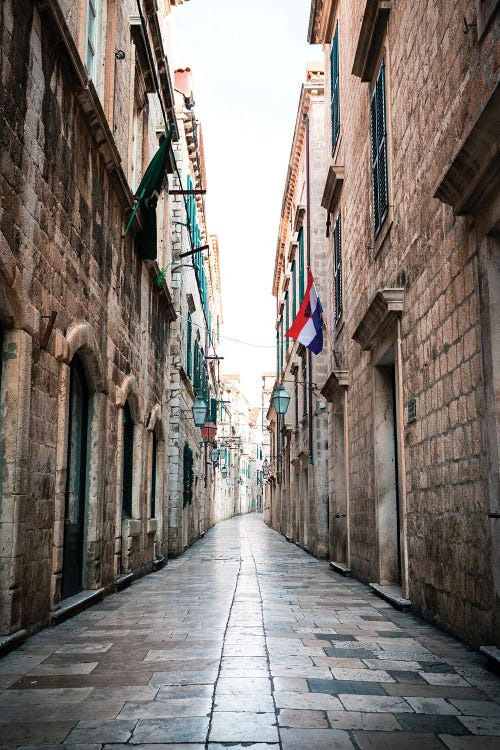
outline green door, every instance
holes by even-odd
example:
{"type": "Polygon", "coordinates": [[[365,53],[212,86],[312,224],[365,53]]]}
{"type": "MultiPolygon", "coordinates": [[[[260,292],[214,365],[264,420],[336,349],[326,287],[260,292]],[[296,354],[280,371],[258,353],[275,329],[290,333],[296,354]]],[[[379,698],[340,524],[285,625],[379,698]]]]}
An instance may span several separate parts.
{"type": "Polygon", "coordinates": [[[86,377],[79,359],[75,355],[70,366],[70,398],[67,463],[67,478],[65,506],[62,594],[62,598],[70,597],[83,589],[83,559],[85,516],[85,496],[86,492],[87,460],[88,405],[89,401],[86,377]]]}

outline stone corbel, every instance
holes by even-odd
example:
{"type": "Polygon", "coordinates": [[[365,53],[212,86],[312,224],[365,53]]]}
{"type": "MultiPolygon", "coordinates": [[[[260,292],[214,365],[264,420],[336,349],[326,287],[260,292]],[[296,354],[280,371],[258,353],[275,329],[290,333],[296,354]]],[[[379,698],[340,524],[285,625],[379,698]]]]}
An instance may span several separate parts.
{"type": "Polygon", "coordinates": [[[153,432],[157,424],[161,419],[161,408],[159,404],[155,404],[150,413],[147,420],[146,428],[149,432],[153,432]]]}
{"type": "Polygon", "coordinates": [[[372,80],[378,56],[384,37],[387,21],[392,5],[391,0],[367,0],[363,16],[361,28],[356,48],[352,74],[360,78],[364,83],[372,80]]]}
{"type": "MultiPolygon", "coordinates": [[[[442,177],[434,193],[434,197],[451,206],[455,215],[477,215],[489,202],[494,203],[500,193],[500,86],[497,85],[490,98],[459,149],[446,172],[442,177]]],[[[498,205],[496,206],[496,216],[492,216],[492,223],[498,220],[498,205]]]]}
{"type": "Polygon", "coordinates": [[[329,169],[321,202],[322,207],[326,209],[330,214],[334,213],[339,203],[343,186],[345,169],[343,165],[331,165],[329,169]]]}
{"type": "Polygon", "coordinates": [[[394,324],[401,315],[403,310],[404,294],[404,288],[385,288],[378,291],[369,306],[354,333],[352,338],[358,342],[363,350],[368,351],[372,351],[378,342],[384,335],[394,324]]]}
{"type": "Polygon", "coordinates": [[[321,393],[328,402],[332,403],[338,393],[342,389],[347,389],[349,386],[349,371],[337,369],[332,371],[324,384],[320,390],[321,393]]]}
{"type": "Polygon", "coordinates": [[[306,210],[305,206],[301,205],[297,205],[296,207],[294,221],[294,232],[298,232],[302,228],[305,214],[306,210]]]}

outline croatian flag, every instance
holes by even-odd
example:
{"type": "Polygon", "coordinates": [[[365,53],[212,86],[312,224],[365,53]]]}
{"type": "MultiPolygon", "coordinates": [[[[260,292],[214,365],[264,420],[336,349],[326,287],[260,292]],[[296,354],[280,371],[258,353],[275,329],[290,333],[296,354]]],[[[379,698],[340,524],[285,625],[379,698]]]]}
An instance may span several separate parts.
{"type": "Polygon", "coordinates": [[[289,330],[284,335],[297,340],[303,345],[308,348],[315,354],[319,354],[323,349],[322,315],[323,309],[315,287],[313,276],[309,268],[308,273],[308,281],[306,291],[298,313],[289,330]]]}

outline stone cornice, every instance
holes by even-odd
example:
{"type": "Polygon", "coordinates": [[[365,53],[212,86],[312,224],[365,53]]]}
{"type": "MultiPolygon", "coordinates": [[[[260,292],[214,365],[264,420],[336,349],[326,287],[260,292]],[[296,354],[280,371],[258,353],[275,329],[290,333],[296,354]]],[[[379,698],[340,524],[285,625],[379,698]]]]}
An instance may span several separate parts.
{"type": "Polygon", "coordinates": [[[352,338],[358,342],[363,350],[368,351],[373,350],[377,343],[392,326],[401,315],[403,310],[404,292],[404,288],[385,288],[378,291],[369,306],[353,334],[352,338]]]}
{"type": "Polygon", "coordinates": [[[330,213],[334,213],[337,206],[340,200],[345,174],[344,166],[338,165],[331,165],[329,169],[321,202],[321,206],[326,209],[330,213]]]}
{"type": "Polygon", "coordinates": [[[341,370],[337,369],[332,371],[320,390],[321,394],[325,397],[328,402],[333,402],[336,395],[340,389],[347,389],[349,386],[349,370],[341,370]]]}
{"type": "Polygon", "coordinates": [[[320,73],[317,80],[310,80],[302,85],[294,132],[282,204],[274,271],[272,292],[274,296],[278,294],[280,279],[284,266],[284,261],[287,244],[287,238],[293,207],[293,200],[306,134],[306,122],[310,109],[313,96],[321,97],[324,93],[324,73],[320,73]]]}
{"type": "Polygon", "coordinates": [[[331,42],[333,35],[333,30],[338,4],[338,0],[313,0],[311,6],[307,39],[310,44],[327,44],[331,42]]]}
{"type": "Polygon", "coordinates": [[[497,85],[486,105],[463,142],[437,187],[434,196],[444,203],[451,205],[455,215],[477,215],[487,201],[499,194],[500,180],[500,87],[497,85]]]}
{"type": "Polygon", "coordinates": [[[384,37],[387,20],[392,7],[392,0],[367,0],[364,12],[353,64],[352,74],[360,78],[364,82],[370,81],[373,77],[377,57],[384,37]]]}

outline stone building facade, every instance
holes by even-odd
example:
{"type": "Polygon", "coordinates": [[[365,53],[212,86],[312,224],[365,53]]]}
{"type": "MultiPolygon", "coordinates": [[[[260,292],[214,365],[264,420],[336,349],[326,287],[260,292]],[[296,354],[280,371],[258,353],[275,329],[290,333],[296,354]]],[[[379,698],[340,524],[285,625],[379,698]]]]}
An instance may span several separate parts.
{"type": "MultiPolygon", "coordinates": [[[[165,120],[175,122],[174,94],[161,29],[175,0],[158,7],[153,0],[104,2],[97,0],[9,0],[0,4],[0,313],[2,340],[0,407],[0,438],[2,454],[0,513],[0,635],[13,642],[28,631],[67,615],[75,608],[158,566],[168,553],[168,463],[167,418],[170,377],[168,358],[171,325],[178,317],[167,285],[157,285],[159,262],[142,260],[138,240],[144,225],[140,211],[126,231],[139,181],[165,134],[165,120]]],[[[157,206],[159,252],[169,243],[168,211],[157,206]]]]}
{"type": "Polygon", "coordinates": [[[277,364],[276,387],[282,383],[291,398],[287,413],[283,416],[276,414],[272,402],[268,414],[271,436],[270,480],[268,485],[270,524],[289,538],[320,557],[328,556],[327,521],[328,506],[327,451],[324,444],[327,434],[327,414],[326,405],[317,385],[325,380],[328,343],[319,355],[313,355],[296,341],[285,336],[299,310],[306,288],[308,266],[312,270],[320,300],[325,290],[326,239],[324,214],[320,202],[326,171],[324,159],[324,75],[322,62],[309,64],[299,103],[280,220],[273,284],[277,305],[277,364]]]}
{"type": "Polygon", "coordinates": [[[498,478],[499,262],[498,124],[500,117],[498,82],[498,3],[484,0],[418,4],[364,0],[312,0],[308,40],[323,45],[327,73],[324,129],[326,177],[321,203],[331,228],[325,305],[335,346],[321,390],[329,402],[330,554],[336,568],[371,583],[379,593],[409,602],[415,611],[476,646],[500,643],[499,487],[498,478]]]}
{"type": "Polygon", "coordinates": [[[202,433],[191,417],[191,410],[197,396],[202,395],[208,406],[207,419],[211,416],[216,424],[219,393],[217,370],[218,331],[221,317],[218,237],[209,234],[206,224],[203,192],[206,188],[202,131],[194,110],[194,96],[190,69],[181,69],[174,73],[176,109],[179,126],[179,139],[173,148],[178,171],[171,178],[173,190],[188,192],[170,196],[170,238],[171,258],[166,262],[167,276],[170,280],[173,301],[177,316],[172,328],[170,347],[169,472],[169,556],[177,556],[210,527],[215,488],[214,471],[209,455],[211,447],[204,442],[202,433]]]}

